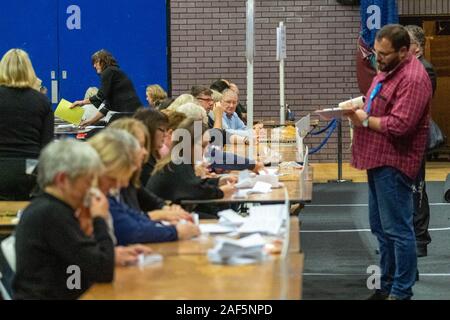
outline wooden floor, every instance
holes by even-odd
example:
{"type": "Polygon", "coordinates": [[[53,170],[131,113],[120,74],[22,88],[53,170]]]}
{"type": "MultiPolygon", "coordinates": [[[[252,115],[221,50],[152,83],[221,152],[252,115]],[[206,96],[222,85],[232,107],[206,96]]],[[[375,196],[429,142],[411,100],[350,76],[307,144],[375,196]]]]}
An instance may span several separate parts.
{"type": "MultiPolygon", "coordinates": [[[[324,183],[330,180],[336,180],[338,177],[338,167],[336,163],[313,163],[311,165],[313,169],[313,179],[314,183],[324,183]]],[[[426,168],[426,181],[445,181],[447,176],[450,172],[450,162],[428,162],[426,168]]],[[[342,167],[342,178],[345,180],[350,179],[354,182],[367,182],[366,171],[357,170],[351,167],[349,163],[344,163],[342,167]]]]}

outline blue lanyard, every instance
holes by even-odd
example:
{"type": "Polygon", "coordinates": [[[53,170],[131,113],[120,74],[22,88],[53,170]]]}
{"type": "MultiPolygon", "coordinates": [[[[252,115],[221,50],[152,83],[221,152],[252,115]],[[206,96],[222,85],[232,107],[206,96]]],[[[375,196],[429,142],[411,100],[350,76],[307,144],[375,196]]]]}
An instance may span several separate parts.
{"type": "Polygon", "coordinates": [[[372,91],[370,95],[369,101],[368,101],[366,113],[369,114],[371,114],[370,113],[372,102],[374,99],[378,94],[381,90],[382,86],[382,84],[383,83],[379,82],[372,91]]]}

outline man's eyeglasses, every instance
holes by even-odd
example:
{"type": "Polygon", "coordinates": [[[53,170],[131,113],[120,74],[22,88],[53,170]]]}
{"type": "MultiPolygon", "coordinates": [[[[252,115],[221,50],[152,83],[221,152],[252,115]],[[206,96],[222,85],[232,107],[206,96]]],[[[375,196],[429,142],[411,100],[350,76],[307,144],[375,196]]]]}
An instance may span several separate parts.
{"type": "Polygon", "coordinates": [[[196,99],[209,102],[213,102],[214,100],[211,98],[197,97],[196,99]]]}

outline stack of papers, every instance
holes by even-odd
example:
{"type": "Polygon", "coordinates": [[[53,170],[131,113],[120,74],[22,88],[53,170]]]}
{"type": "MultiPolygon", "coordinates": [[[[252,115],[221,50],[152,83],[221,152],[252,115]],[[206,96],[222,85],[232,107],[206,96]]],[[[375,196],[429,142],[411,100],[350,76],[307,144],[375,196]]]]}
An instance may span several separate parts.
{"type": "Polygon", "coordinates": [[[263,182],[267,183],[271,185],[271,187],[276,188],[280,187],[278,176],[279,175],[272,170],[271,172],[263,172],[259,175],[253,174],[255,173],[251,173],[245,172],[249,170],[247,170],[240,173],[238,183],[234,186],[238,189],[254,188],[257,182],[263,182]]]}
{"type": "Polygon", "coordinates": [[[208,259],[213,263],[234,265],[249,264],[263,261],[268,257],[264,251],[265,241],[260,234],[254,234],[237,240],[226,238],[217,238],[216,246],[208,251],[208,259]]]}
{"type": "Polygon", "coordinates": [[[243,224],[246,220],[246,218],[241,216],[233,210],[232,209],[229,209],[218,212],[219,219],[219,223],[222,225],[233,226],[239,226],[243,224]]]}
{"type": "Polygon", "coordinates": [[[232,226],[219,224],[211,224],[207,223],[209,224],[200,224],[199,227],[202,234],[206,233],[209,234],[220,234],[234,232],[235,230],[236,229],[232,226]]]}
{"type": "Polygon", "coordinates": [[[260,233],[272,235],[276,235],[280,234],[284,219],[285,215],[285,210],[289,210],[283,205],[264,205],[260,206],[254,206],[250,208],[250,212],[249,217],[245,218],[244,222],[237,230],[237,232],[245,234],[254,233],[260,233]]]}
{"type": "Polygon", "coordinates": [[[234,195],[235,198],[244,198],[251,194],[260,194],[269,193],[271,190],[271,184],[269,183],[259,181],[255,183],[255,185],[251,189],[249,188],[241,189],[237,191],[234,195]]]}

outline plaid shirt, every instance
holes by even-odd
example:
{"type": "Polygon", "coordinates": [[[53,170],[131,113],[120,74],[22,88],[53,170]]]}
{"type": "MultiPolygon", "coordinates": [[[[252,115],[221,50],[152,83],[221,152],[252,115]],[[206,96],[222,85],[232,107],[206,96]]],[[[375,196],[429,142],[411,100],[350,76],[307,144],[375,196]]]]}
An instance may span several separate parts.
{"type": "Polygon", "coordinates": [[[373,100],[369,115],[381,118],[381,132],[362,127],[355,128],[352,149],[352,165],[358,169],[371,169],[383,166],[390,166],[399,170],[412,179],[415,179],[422,161],[427,142],[430,113],[430,108],[432,93],[431,82],[422,64],[417,58],[410,55],[392,71],[388,73],[380,72],[374,79],[366,96],[365,111],[371,92],[380,81],[382,85],[381,90],[373,100]]]}

